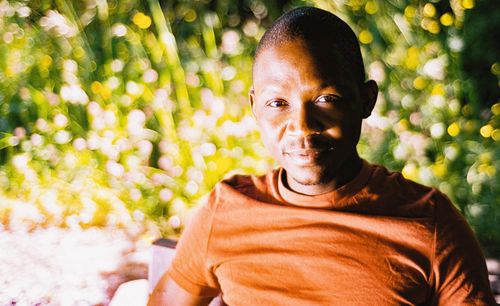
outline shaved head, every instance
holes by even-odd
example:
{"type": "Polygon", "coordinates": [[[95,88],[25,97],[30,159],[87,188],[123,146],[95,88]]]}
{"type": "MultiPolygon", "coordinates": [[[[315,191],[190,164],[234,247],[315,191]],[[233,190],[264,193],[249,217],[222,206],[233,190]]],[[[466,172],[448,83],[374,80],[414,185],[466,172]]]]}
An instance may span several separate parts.
{"type": "Polygon", "coordinates": [[[365,80],[365,72],[358,41],[354,32],[345,22],[335,15],[327,11],[321,9],[310,7],[302,7],[293,10],[283,15],[273,23],[269,29],[264,34],[257,47],[255,55],[255,62],[257,62],[259,55],[265,50],[279,45],[292,40],[301,40],[313,48],[331,48],[340,58],[343,67],[354,79],[359,84],[363,84],[365,80]]]}

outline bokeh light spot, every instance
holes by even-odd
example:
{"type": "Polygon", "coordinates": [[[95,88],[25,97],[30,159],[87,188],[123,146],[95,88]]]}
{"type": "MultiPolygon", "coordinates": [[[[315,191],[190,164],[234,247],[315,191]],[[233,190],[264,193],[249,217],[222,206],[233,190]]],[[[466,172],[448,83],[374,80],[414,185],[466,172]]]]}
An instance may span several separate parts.
{"type": "Polygon", "coordinates": [[[407,6],[404,11],[404,15],[408,18],[412,18],[416,15],[416,11],[415,7],[411,6],[407,6]]]}
{"type": "Polygon", "coordinates": [[[364,44],[368,44],[372,42],[373,40],[373,35],[367,30],[363,30],[359,35],[359,41],[364,44]]]}
{"type": "Polygon", "coordinates": [[[417,179],[418,173],[419,172],[417,167],[415,164],[411,163],[409,163],[404,166],[402,170],[402,174],[406,179],[410,179],[414,180],[417,179]]]}
{"type": "Polygon", "coordinates": [[[475,1],[473,0],[462,0],[462,5],[464,9],[470,9],[474,8],[475,4],[475,1]]]}
{"type": "Polygon", "coordinates": [[[490,125],[488,124],[482,127],[481,126],[480,132],[481,136],[483,136],[485,138],[489,138],[491,135],[493,131],[493,127],[490,125]]]}
{"type": "Polygon", "coordinates": [[[405,58],[405,66],[409,69],[414,70],[418,67],[419,61],[419,52],[418,48],[414,47],[410,47],[407,51],[407,54],[405,58]]]}
{"type": "Polygon", "coordinates": [[[491,134],[491,138],[495,141],[500,141],[500,129],[495,129],[491,134]]]}
{"type": "Polygon", "coordinates": [[[144,29],[146,29],[150,27],[151,23],[151,18],[143,13],[141,12],[139,12],[134,15],[132,20],[134,24],[136,24],[139,28],[144,29]]]}
{"type": "Polygon", "coordinates": [[[192,22],[196,20],[197,16],[196,11],[192,9],[188,9],[185,14],[184,16],[184,20],[188,22],[192,22]]]}
{"type": "Polygon", "coordinates": [[[498,75],[500,74],[500,63],[497,62],[497,63],[492,64],[491,69],[490,69],[493,74],[498,75]]]}
{"type": "Polygon", "coordinates": [[[455,123],[450,124],[447,130],[448,134],[452,137],[456,137],[460,132],[460,127],[458,123],[457,122],[453,122],[455,123]]]}
{"type": "Polygon", "coordinates": [[[426,86],[426,82],[424,78],[420,76],[414,79],[416,80],[413,81],[413,85],[415,89],[419,90],[423,90],[426,86]]]}
{"type": "Polygon", "coordinates": [[[435,34],[439,33],[440,31],[440,27],[438,22],[434,20],[432,20],[428,23],[427,28],[427,29],[430,33],[435,34]]]}
{"type": "Polygon", "coordinates": [[[491,108],[492,113],[495,115],[500,115],[500,103],[495,103],[497,104],[494,104],[491,108]]]}
{"type": "Polygon", "coordinates": [[[440,21],[442,25],[446,26],[450,26],[453,25],[454,19],[453,15],[450,13],[445,13],[440,17],[440,21]]]}
{"type": "Polygon", "coordinates": [[[436,10],[435,6],[431,3],[427,3],[424,5],[423,12],[426,17],[432,17],[436,14],[436,10]]]}
{"type": "Polygon", "coordinates": [[[437,177],[443,177],[446,173],[446,167],[443,163],[439,163],[432,166],[432,170],[433,174],[437,177]]]}
{"type": "Polygon", "coordinates": [[[378,9],[378,5],[373,1],[368,1],[365,6],[365,11],[369,14],[373,14],[377,13],[378,9]]]}
{"type": "Polygon", "coordinates": [[[444,88],[443,84],[439,83],[435,85],[434,85],[432,90],[431,95],[435,95],[444,96],[445,92],[445,88],[444,88]]]}

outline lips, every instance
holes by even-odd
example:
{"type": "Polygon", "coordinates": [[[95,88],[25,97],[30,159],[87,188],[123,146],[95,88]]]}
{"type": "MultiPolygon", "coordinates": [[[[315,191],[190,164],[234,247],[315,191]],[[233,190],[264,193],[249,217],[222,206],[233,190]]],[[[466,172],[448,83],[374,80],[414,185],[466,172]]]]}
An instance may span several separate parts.
{"type": "Polygon", "coordinates": [[[315,165],[323,157],[330,152],[335,149],[332,147],[328,147],[326,148],[313,148],[301,149],[303,148],[295,149],[289,149],[284,151],[283,153],[287,159],[291,160],[295,164],[300,166],[315,165]]]}

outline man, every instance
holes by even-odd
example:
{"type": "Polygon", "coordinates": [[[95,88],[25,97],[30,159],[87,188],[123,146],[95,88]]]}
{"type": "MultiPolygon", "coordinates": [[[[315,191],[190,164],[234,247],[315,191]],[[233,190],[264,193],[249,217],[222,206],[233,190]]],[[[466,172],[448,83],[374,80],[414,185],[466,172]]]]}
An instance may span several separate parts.
{"type": "Polygon", "coordinates": [[[152,295],[149,305],[206,305],[215,296],[222,294],[223,302],[232,305],[493,305],[484,259],[472,232],[462,217],[446,197],[437,190],[406,180],[398,173],[391,173],[381,166],[371,165],[359,157],[356,147],[359,139],[362,119],[367,118],[375,105],[378,89],[374,81],[365,81],[365,72],[356,36],[346,24],[331,13],[315,8],[299,8],[286,14],[276,21],[264,35],[256,51],[250,103],[266,146],[281,167],[264,176],[237,176],[219,183],[183,233],[171,269],[162,279],[152,295]]]}

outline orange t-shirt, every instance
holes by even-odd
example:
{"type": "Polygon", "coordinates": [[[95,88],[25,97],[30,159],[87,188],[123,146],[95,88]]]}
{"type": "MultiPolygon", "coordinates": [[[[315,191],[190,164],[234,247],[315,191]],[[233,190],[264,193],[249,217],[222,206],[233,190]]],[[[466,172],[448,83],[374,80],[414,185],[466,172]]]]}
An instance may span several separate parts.
{"type": "Polygon", "coordinates": [[[436,190],[405,179],[398,173],[391,173],[381,166],[373,166],[365,162],[362,170],[351,182],[332,192],[316,196],[307,196],[293,192],[282,184],[284,170],[275,170],[265,176],[236,176],[217,185],[205,205],[201,207],[183,233],[169,275],[178,285],[194,295],[214,296],[222,292],[224,302],[230,305],[369,305],[494,305],[493,295],[490,290],[484,258],[471,230],[461,215],[444,195],[436,190]]]}

